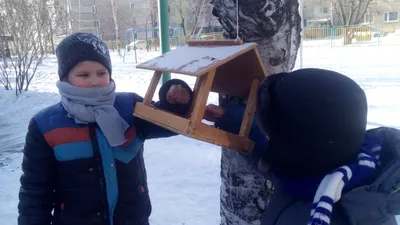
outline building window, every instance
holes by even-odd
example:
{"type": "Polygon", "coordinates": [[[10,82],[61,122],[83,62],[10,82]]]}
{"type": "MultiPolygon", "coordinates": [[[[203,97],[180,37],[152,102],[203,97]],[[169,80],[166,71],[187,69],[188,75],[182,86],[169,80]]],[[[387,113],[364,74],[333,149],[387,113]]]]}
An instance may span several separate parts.
{"type": "Polygon", "coordinates": [[[99,20],[95,20],[94,23],[95,28],[96,27],[100,27],[100,21],[99,20]]]}
{"type": "Polygon", "coordinates": [[[384,15],[384,22],[398,22],[399,20],[399,12],[385,12],[384,15]]]}
{"type": "Polygon", "coordinates": [[[328,8],[324,8],[326,7],[322,8],[322,14],[327,14],[329,12],[328,8]]]}
{"type": "Polygon", "coordinates": [[[373,21],[373,15],[368,13],[367,12],[364,16],[364,23],[372,23],[373,21]]]}
{"type": "Polygon", "coordinates": [[[95,5],[92,6],[93,10],[93,12],[95,15],[98,11],[97,10],[97,6],[95,5]]]}
{"type": "Polygon", "coordinates": [[[320,7],[314,7],[314,15],[313,13],[314,17],[319,17],[321,13],[321,11],[322,11],[320,7]]]}
{"type": "Polygon", "coordinates": [[[133,10],[134,8],[134,3],[130,3],[130,10],[133,10]]]}
{"type": "Polygon", "coordinates": [[[137,2],[136,7],[138,9],[146,9],[147,7],[146,6],[146,2],[144,1],[139,1],[141,2],[137,2]]]}

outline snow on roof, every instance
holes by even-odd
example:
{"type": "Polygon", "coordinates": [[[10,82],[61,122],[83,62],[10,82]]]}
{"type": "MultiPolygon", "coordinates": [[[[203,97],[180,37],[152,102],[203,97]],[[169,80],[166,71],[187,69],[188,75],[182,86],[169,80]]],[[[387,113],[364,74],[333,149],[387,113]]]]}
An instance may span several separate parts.
{"type": "Polygon", "coordinates": [[[197,47],[187,46],[187,45],[168,52],[158,57],[152,59],[137,66],[137,68],[144,69],[149,69],[161,71],[168,71],[182,74],[195,75],[202,75],[205,71],[209,67],[238,53],[242,51],[246,52],[245,50],[256,45],[255,43],[246,43],[241,45],[225,46],[201,46],[197,47]]]}

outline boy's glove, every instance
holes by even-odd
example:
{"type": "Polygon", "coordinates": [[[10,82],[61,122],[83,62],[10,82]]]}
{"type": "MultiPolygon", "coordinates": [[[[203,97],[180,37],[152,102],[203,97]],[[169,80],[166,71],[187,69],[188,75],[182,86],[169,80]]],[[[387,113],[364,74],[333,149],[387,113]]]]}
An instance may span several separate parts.
{"type": "Polygon", "coordinates": [[[175,84],[173,85],[172,85],[167,93],[166,98],[167,102],[171,104],[187,104],[190,100],[190,95],[189,91],[180,84],[175,84]]]}

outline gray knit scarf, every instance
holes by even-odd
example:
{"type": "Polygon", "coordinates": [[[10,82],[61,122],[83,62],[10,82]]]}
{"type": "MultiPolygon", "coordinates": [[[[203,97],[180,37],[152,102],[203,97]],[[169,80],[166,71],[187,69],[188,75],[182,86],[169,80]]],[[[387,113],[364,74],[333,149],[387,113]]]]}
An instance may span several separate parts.
{"type": "Polygon", "coordinates": [[[72,85],[66,82],[58,81],[57,84],[61,98],[61,102],[70,117],[74,118],[76,123],[85,124],[92,122],[96,122],[101,130],[104,134],[110,146],[118,146],[122,144],[126,141],[124,133],[129,127],[126,121],[120,117],[118,111],[114,108],[114,104],[116,96],[115,89],[115,83],[111,80],[110,85],[100,88],[80,88],[72,85]]]}

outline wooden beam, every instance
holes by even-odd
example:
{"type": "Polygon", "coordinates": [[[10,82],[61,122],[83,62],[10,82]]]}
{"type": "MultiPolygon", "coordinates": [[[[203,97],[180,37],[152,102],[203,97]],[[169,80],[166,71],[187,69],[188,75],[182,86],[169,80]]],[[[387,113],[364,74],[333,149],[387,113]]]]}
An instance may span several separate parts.
{"type": "Polygon", "coordinates": [[[233,150],[241,152],[248,153],[252,152],[254,146],[254,142],[246,138],[224,131],[202,123],[198,122],[193,125],[193,128],[190,136],[193,138],[211,143],[233,150]]]}
{"type": "Polygon", "coordinates": [[[149,106],[151,103],[156,89],[160,80],[162,73],[161,71],[155,71],[152,78],[151,82],[147,91],[145,97],[143,101],[143,104],[149,106]]]}
{"type": "Polygon", "coordinates": [[[239,45],[243,44],[243,41],[241,40],[204,40],[206,41],[198,40],[191,40],[187,42],[188,46],[226,46],[239,45]]]}
{"type": "Polygon", "coordinates": [[[205,75],[201,76],[198,85],[194,91],[194,92],[198,92],[196,93],[196,97],[194,100],[195,104],[190,118],[191,122],[191,123],[196,124],[194,123],[199,122],[203,119],[206,105],[210,90],[215,76],[216,70],[210,70],[207,75],[205,75]]]}
{"type": "Polygon", "coordinates": [[[196,80],[193,90],[193,98],[192,96],[193,100],[191,106],[186,116],[188,119],[192,114],[192,112],[194,108],[198,94],[198,91],[200,87],[201,79],[203,77],[197,77],[196,80]]]}
{"type": "Polygon", "coordinates": [[[188,135],[188,130],[190,121],[189,120],[165,111],[151,107],[152,106],[147,106],[142,103],[138,102],[137,104],[136,102],[134,114],[135,116],[155,124],[162,127],[184,135],[188,135]]]}
{"type": "Polygon", "coordinates": [[[248,137],[250,133],[253,120],[256,109],[256,105],[257,91],[259,83],[259,79],[253,79],[251,87],[247,101],[247,103],[244,115],[242,122],[240,131],[239,136],[244,137],[248,137]]]}

